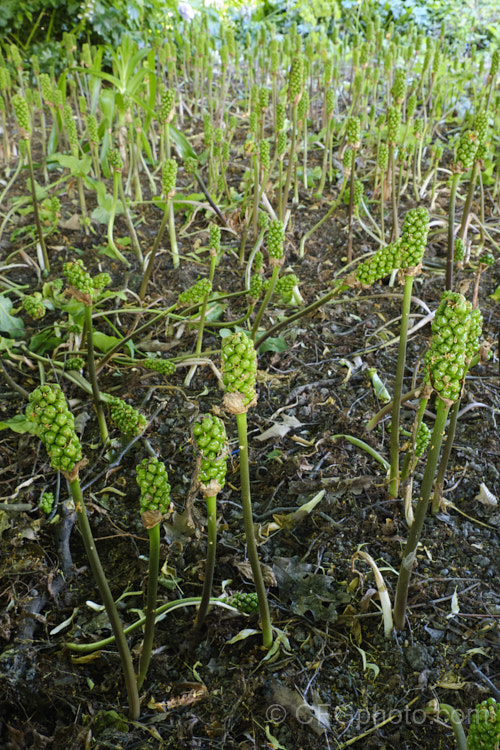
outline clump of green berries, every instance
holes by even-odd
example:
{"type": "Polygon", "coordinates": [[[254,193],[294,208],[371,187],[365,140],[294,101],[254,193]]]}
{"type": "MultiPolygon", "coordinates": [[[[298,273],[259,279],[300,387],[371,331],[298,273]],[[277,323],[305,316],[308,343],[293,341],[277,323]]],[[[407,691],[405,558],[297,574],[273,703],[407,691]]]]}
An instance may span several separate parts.
{"type": "Polygon", "coordinates": [[[55,500],[54,493],[47,491],[43,493],[43,494],[40,500],[39,505],[40,510],[46,514],[46,515],[50,515],[54,506],[55,500]]]}
{"type": "Polygon", "coordinates": [[[210,414],[206,414],[193,426],[193,434],[198,448],[201,454],[201,465],[198,474],[198,478],[211,494],[216,494],[225,485],[226,467],[226,457],[225,453],[226,435],[224,424],[220,418],[210,414]]]}
{"type": "Polygon", "coordinates": [[[472,716],[467,741],[467,746],[468,750],[498,750],[500,746],[500,707],[495,698],[491,697],[477,704],[474,714],[472,716]]]}
{"type": "Polygon", "coordinates": [[[136,480],[141,492],[140,499],[140,509],[144,520],[144,514],[153,514],[152,522],[146,525],[150,528],[160,522],[161,518],[166,512],[170,503],[170,492],[171,488],[168,482],[168,474],[165,465],[160,461],[153,457],[143,459],[136,469],[136,480]]]}
{"type": "MultiPolygon", "coordinates": [[[[226,391],[226,396],[233,393],[241,394],[243,405],[246,409],[255,402],[256,398],[255,388],[257,367],[257,359],[253,341],[244,332],[240,331],[223,338],[221,346],[223,383],[226,391]]],[[[225,399],[226,406],[230,409],[230,399],[225,399]]]]}
{"type": "Polygon", "coordinates": [[[256,592],[235,592],[230,599],[230,603],[241,612],[247,614],[252,614],[258,611],[258,600],[256,592]]]}
{"type": "Polygon", "coordinates": [[[146,418],[138,411],[133,407],[118,397],[108,395],[107,400],[110,410],[110,419],[125,436],[136,436],[144,430],[147,424],[146,418]]]}
{"type": "Polygon", "coordinates": [[[283,256],[284,243],[285,233],[283,223],[278,220],[272,220],[270,223],[267,236],[268,251],[271,264],[277,264],[281,263],[283,256]]]}
{"type": "Polygon", "coordinates": [[[22,303],[23,308],[30,317],[36,320],[43,318],[46,312],[46,309],[43,303],[43,298],[41,293],[35,292],[34,294],[24,297],[22,303]]]}
{"type": "Polygon", "coordinates": [[[169,377],[174,374],[176,370],[176,366],[171,360],[165,359],[160,359],[148,358],[141,361],[141,365],[147,369],[158,372],[166,377],[169,377]]]}
{"type": "Polygon", "coordinates": [[[211,283],[208,278],[201,278],[194,285],[180,294],[178,298],[178,305],[185,306],[202,302],[205,296],[211,292],[211,283]]]}
{"type": "Polygon", "coordinates": [[[26,409],[26,415],[28,419],[35,423],[37,433],[46,448],[52,467],[69,475],[74,472],[75,467],[82,458],[82,449],[74,428],[74,418],[68,408],[65,397],[59,385],[55,384],[44,384],[36,388],[29,396],[29,403],[26,409]]]}
{"type": "Polygon", "coordinates": [[[414,209],[410,209],[405,216],[401,239],[402,257],[401,268],[409,268],[418,266],[421,262],[426,245],[429,225],[429,214],[426,208],[421,206],[414,209]]]}

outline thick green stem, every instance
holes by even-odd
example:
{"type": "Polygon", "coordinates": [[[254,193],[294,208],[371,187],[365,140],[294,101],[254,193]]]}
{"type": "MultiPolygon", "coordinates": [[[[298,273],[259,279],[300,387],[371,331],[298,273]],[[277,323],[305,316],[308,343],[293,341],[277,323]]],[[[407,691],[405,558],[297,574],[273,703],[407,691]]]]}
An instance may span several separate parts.
{"type": "Polygon", "coordinates": [[[454,173],[452,179],[449,201],[448,230],[447,257],[445,284],[445,290],[452,290],[453,284],[454,254],[454,228],[455,212],[456,194],[461,175],[458,173],[454,173]]]}
{"type": "Polygon", "coordinates": [[[140,691],[149,667],[151,657],[155,626],[157,597],[159,564],[160,558],[160,525],[159,523],[149,530],[149,562],[148,579],[146,603],[146,616],[143,645],[139,663],[139,670],[137,680],[137,686],[140,691]]]}
{"type": "Polygon", "coordinates": [[[467,742],[465,734],[459,714],[451,705],[447,704],[439,703],[437,710],[438,714],[444,714],[451,724],[456,744],[456,750],[467,750],[467,742]]]}
{"type": "Polygon", "coordinates": [[[259,324],[273,294],[280,270],[280,265],[274,265],[273,268],[272,274],[269,285],[264,298],[254,320],[251,333],[251,337],[254,343],[258,332],[259,324]]]}
{"type": "Polygon", "coordinates": [[[132,246],[139,262],[142,263],[143,259],[142,253],[139,242],[131,216],[128,207],[126,197],[124,191],[121,173],[119,173],[118,185],[119,193],[123,208],[125,218],[131,238],[132,246]]]}
{"type": "Polygon", "coordinates": [[[209,606],[214,574],[216,554],[217,531],[216,496],[206,496],[207,514],[207,552],[203,588],[201,601],[197,617],[196,625],[197,629],[201,628],[204,622],[209,606]]]}
{"type": "Polygon", "coordinates": [[[86,512],[80,485],[78,477],[69,483],[70,489],[75,505],[79,529],[83,539],[87,556],[104,605],[107,613],[116,642],[124,675],[129,707],[129,715],[132,720],[137,720],[140,713],[139,695],[131,655],[111,591],[99,558],[86,512]]]}
{"type": "Polygon", "coordinates": [[[443,433],[448,413],[450,407],[438,396],[436,402],[436,417],[419,498],[416,505],[414,521],[409,531],[408,538],[405,546],[397,584],[394,608],[394,625],[399,631],[404,628],[406,615],[407,601],[410,578],[416,555],[417,548],[426,515],[442,441],[443,433]]]}
{"type": "Polygon", "coordinates": [[[266,591],[259,559],[253,525],[249,472],[247,426],[247,416],[245,412],[236,415],[239,443],[240,476],[241,484],[241,495],[247,551],[258,599],[259,611],[263,634],[263,644],[265,648],[270,648],[273,640],[272,628],[266,591]]]}
{"type": "Polygon", "coordinates": [[[107,232],[108,244],[118,259],[129,267],[129,262],[118,249],[114,241],[113,234],[116,211],[118,199],[119,186],[119,182],[121,178],[120,174],[115,170],[113,174],[113,197],[111,209],[109,213],[107,232]]]}
{"type": "Polygon", "coordinates": [[[47,274],[50,272],[50,264],[42,228],[39,215],[36,193],[35,179],[33,165],[30,142],[25,140],[29,171],[34,215],[38,238],[41,250],[44,267],[42,270],[47,274]]]}
{"type": "Polygon", "coordinates": [[[108,441],[108,431],[103,406],[101,400],[97,377],[97,372],[95,362],[93,339],[92,307],[89,305],[85,305],[85,324],[87,333],[86,337],[87,345],[87,363],[89,378],[91,383],[93,399],[98,421],[101,438],[104,446],[108,441]]]}
{"type": "Polygon", "coordinates": [[[460,403],[460,398],[453,405],[450,412],[450,418],[448,426],[447,435],[436,478],[432,503],[432,513],[435,514],[439,513],[443,493],[444,479],[454,441],[460,403]]]}
{"type": "Polygon", "coordinates": [[[413,281],[413,276],[407,275],[405,279],[403,298],[398,356],[395,380],[394,384],[391,423],[390,448],[390,461],[391,465],[390,472],[389,495],[392,499],[398,497],[399,479],[399,434],[400,412],[402,389],[406,356],[407,339],[413,281]]]}
{"type": "Polygon", "coordinates": [[[389,166],[390,174],[391,194],[392,216],[392,223],[391,242],[397,242],[399,235],[398,208],[398,198],[396,188],[395,163],[394,154],[395,147],[394,144],[389,144],[389,166]]]}

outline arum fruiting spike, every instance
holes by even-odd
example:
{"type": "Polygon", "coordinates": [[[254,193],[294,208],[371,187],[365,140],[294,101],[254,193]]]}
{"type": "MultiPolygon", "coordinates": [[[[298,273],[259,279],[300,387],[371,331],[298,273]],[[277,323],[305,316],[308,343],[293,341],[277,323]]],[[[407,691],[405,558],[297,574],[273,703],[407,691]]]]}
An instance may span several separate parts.
{"type": "Polygon", "coordinates": [[[38,436],[44,444],[49,455],[51,465],[54,469],[62,471],[70,476],[82,458],[82,449],[74,428],[74,418],[68,408],[65,397],[59,385],[55,384],[45,384],[36,388],[29,396],[29,403],[26,409],[26,417],[36,424],[38,436]]]}
{"type": "Polygon", "coordinates": [[[23,308],[31,318],[36,319],[34,320],[43,318],[46,312],[46,309],[43,303],[43,298],[41,293],[37,292],[36,291],[33,295],[29,295],[23,298],[22,304],[23,308]]]}
{"type": "Polygon", "coordinates": [[[224,338],[221,345],[222,363],[222,375],[226,394],[241,394],[244,408],[250,406],[256,399],[255,387],[257,367],[256,353],[251,338],[241,331],[239,331],[224,338]]]}
{"type": "Polygon", "coordinates": [[[136,481],[141,491],[140,502],[140,506],[141,514],[148,513],[158,514],[158,523],[166,512],[170,503],[170,485],[168,482],[168,474],[165,465],[160,461],[153,457],[143,459],[143,460],[136,469],[136,481]]]}
{"type": "Polygon", "coordinates": [[[169,360],[163,359],[157,359],[149,358],[141,361],[141,365],[146,368],[158,372],[167,377],[169,377],[175,373],[176,367],[174,363],[169,360]]]}
{"type": "Polygon", "coordinates": [[[133,436],[137,435],[144,430],[147,424],[146,418],[130,405],[118,397],[109,396],[107,400],[110,408],[110,417],[112,421],[125,436],[133,436]]]}
{"type": "Polygon", "coordinates": [[[494,698],[491,697],[477,704],[471,719],[467,741],[467,746],[468,750],[498,750],[500,743],[500,706],[494,698]]]}
{"type": "Polygon", "coordinates": [[[194,285],[180,294],[178,298],[178,304],[183,306],[200,303],[204,299],[205,295],[210,293],[211,289],[211,283],[208,278],[204,278],[198,280],[194,285]]]}

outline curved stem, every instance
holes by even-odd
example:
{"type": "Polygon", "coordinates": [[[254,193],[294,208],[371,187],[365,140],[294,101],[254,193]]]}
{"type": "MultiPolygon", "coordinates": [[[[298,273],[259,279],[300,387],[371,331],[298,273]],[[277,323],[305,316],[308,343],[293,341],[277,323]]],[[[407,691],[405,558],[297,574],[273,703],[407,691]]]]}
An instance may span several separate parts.
{"type": "Polygon", "coordinates": [[[103,444],[106,445],[109,436],[103,406],[101,400],[97,377],[94,353],[93,336],[92,307],[89,305],[85,305],[85,324],[87,332],[87,362],[89,378],[91,383],[94,405],[96,410],[100,433],[103,444]]]}
{"type": "Polygon", "coordinates": [[[129,262],[118,249],[114,241],[113,233],[118,197],[118,187],[121,177],[119,173],[115,170],[113,174],[113,197],[111,209],[109,213],[108,221],[107,234],[108,244],[119,260],[129,266],[131,266],[129,262]]]}
{"type": "Polygon", "coordinates": [[[196,628],[200,629],[205,619],[209,606],[214,574],[216,554],[217,530],[216,503],[217,496],[206,497],[207,513],[207,552],[202,596],[196,622],[196,628]]]}
{"type": "Polygon", "coordinates": [[[160,524],[156,524],[153,528],[149,529],[149,566],[146,605],[146,614],[144,638],[139,664],[139,671],[137,679],[137,687],[140,690],[148,670],[151,657],[155,626],[157,597],[159,564],[160,558],[160,524]]]}
{"type": "Polygon", "coordinates": [[[99,558],[86,512],[79,480],[77,478],[68,483],[74,501],[78,524],[84,543],[87,556],[115,637],[125,681],[129,707],[129,715],[132,720],[137,720],[140,712],[138,689],[130,651],[125,636],[115,603],[99,558]]]}
{"type": "Polygon", "coordinates": [[[273,642],[272,628],[266,591],[259,560],[253,524],[249,472],[247,431],[247,416],[245,412],[236,415],[239,443],[240,474],[241,486],[241,496],[244,520],[245,535],[248,555],[258,599],[259,611],[263,634],[263,646],[269,650],[273,642]]]}
{"type": "Polygon", "coordinates": [[[457,750],[467,750],[467,743],[465,733],[458,713],[450,704],[439,703],[438,708],[438,714],[444,714],[450,723],[452,727],[453,732],[456,743],[457,750]]]}
{"type": "Polygon", "coordinates": [[[50,271],[50,264],[38,210],[38,204],[36,194],[34,171],[32,157],[30,140],[25,140],[29,171],[32,197],[35,222],[39,242],[41,249],[43,262],[44,266],[43,270],[48,274],[50,271]]]}
{"type": "Polygon", "coordinates": [[[407,338],[411,301],[413,281],[413,276],[406,276],[404,289],[397,365],[396,372],[393,395],[391,424],[390,447],[390,458],[391,464],[390,473],[389,496],[394,499],[398,496],[399,480],[399,429],[401,398],[406,356],[407,338]]]}
{"type": "Polygon", "coordinates": [[[414,521],[409,531],[408,538],[405,546],[397,584],[394,608],[394,626],[400,630],[404,628],[405,623],[408,591],[411,573],[415,559],[417,548],[427,511],[431,491],[441,446],[444,429],[448,413],[450,407],[438,396],[436,402],[436,417],[419,498],[416,505],[414,521]]]}

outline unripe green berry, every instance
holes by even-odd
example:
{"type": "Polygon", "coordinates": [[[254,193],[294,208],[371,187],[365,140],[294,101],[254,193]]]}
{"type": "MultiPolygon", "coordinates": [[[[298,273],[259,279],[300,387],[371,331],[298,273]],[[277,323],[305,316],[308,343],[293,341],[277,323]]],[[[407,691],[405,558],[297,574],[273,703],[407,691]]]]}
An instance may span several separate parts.
{"type": "Polygon", "coordinates": [[[470,723],[467,741],[467,750],[498,750],[500,743],[500,704],[492,697],[491,697],[477,704],[470,723]]]}
{"type": "Polygon", "coordinates": [[[407,120],[410,120],[413,116],[416,110],[417,98],[415,93],[412,93],[408,99],[407,103],[406,112],[407,120]]]}
{"type": "Polygon", "coordinates": [[[162,124],[169,123],[171,122],[175,113],[174,107],[175,95],[174,90],[170,89],[163,89],[161,93],[160,102],[160,106],[159,119],[162,124]]]}
{"type": "Polygon", "coordinates": [[[463,240],[460,236],[455,239],[454,254],[454,258],[455,262],[459,263],[463,261],[465,256],[465,245],[463,240]]]}
{"type": "Polygon", "coordinates": [[[405,269],[418,266],[422,261],[423,254],[425,250],[429,226],[429,215],[426,208],[421,206],[415,209],[410,209],[406,214],[403,226],[401,238],[401,243],[402,257],[401,268],[405,269]]]}
{"type": "Polygon", "coordinates": [[[287,149],[287,134],[283,131],[279,131],[277,139],[277,153],[281,161],[287,149]]]}
{"type": "Polygon", "coordinates": [[[239,611],[246,614],[252,614],[259,611],[257,592],[251,592],[246,593],[242,592],[235,592],[230,600],[230,604],[234,606],[239,611]]]}
{"type": "Polygon", "coordinates": [[[221,229],[218,225],[211,223],[209,229],[209,246],[210,250],[216,254],[220,253],[221,247],[221,229]]]}
{"type": "Polygon", "coordinates": [[[70,261],[64,264],[63,271],[70,285],[83,294],[89,295],[92,300],[95,296],[95,292],[93,280],[86,270],[82,260],[80,258],[75,261],[70,261]]]}
{"type": "Polygon", "coordinates": [[[188,289],[181,293],[178,298],[178,305],[184,306],[198,303],[202,301],[206,295],[211,292],[211,284],[208,278],[200,279],[188,289]]]}
{"type": "Polygon", "coordinates": [[[221,345],[222,371],[223,384],[227,394],[241,394],[244,408],[254,404],[256,398],[255,387],[257,367],[256,353],[252,339],[243,332],[239,331],[224,338],[221,345]]]}
{"type": "Polygon", "coordinates": [[[397,142],[401,117],[400,111],[394,107],[389,107],[387,114],[387,138],[389,145],[393,145],[397,142]]]}
{"type": "Polygon", "coordinates": [[[288,99],[292,104],[292,106],[297,106],[303,93],[304,77],[304,59],[302,55],[298,55],[293,59],[289,75],[288,99]]]}
{"type": "Polygon", "coordinates": [[[388,167],[389,148],[386,143],[381,142],[378,147],[377,156],[377,166],[381,171],[386,172],[388,167]]]}
{"type": "Polygon", "coordinates": [[[260,161],[261,165],[264,170],[268,170],[270,167],[270,146],[269,141],[265,140],[260,141],[259,149],[260,161]]]}
{"type": "Polygon", "coordinates": [[[417,432],[415,447],[415,456],[418,458],[422,456],[429,444],[431,437],[431,432],[427,425],[422,421],[417,432]]]}
{"type": "Polygon", "coordinates": [[[20,135],[23,140],[29,140],[31,133],[31,127],[29,109],[25,97],[18,93],[13,96],[11,101],[20,131],[20,135]]]}
{"type": "Polygon", "coordinates": [[[455,172],[467,172],[472,166],[477,148],[478,132],[476,131],[469,130],[464,132],[460,138],[457,146],[454,167],[455,172]]]}
{"type": "Polygon", "coordinates": [[[81,357],[72,357],[65,362],[64,367],[65,371],[77,371],[82,370],[85,364],[85,360],[81,357]]]}
{"type": "Polygon", "coordinates": [[[258,273],[256,273],[251,276],[249,288],[249,296],[256,302],[259,298],[262,292],[263,283],[262,276],[258,273]]]}
{"type": "Polygon", "coordinates": [[[361,134],[361,125],[359,117],[350,117],[347,122],[346,131],[346,144],[354,150],[358,150],[360,146],[361,134]]]}
{"type": "Polygon", "coordinates": [[[391,92],[394,102],[398,103],[402,102],[405,96],[406,88],[406,75],[404,70],[400,68],[395,70],[394,77],[394,81],[391,92]]]}
{"type": "Polygon", "coordinates": [[[55,500],[54,494],[51,492],[45,491],[42,496],[39,503],[39,507],[46,515],[50,515],[54,506],[55,500]]]}
{"type": "Polygon", "coordinates": [[[87,115],[86,120],[87,130],[90,142],[97,145],[99,142],[98,129],[97,118],[93,115],[87,115]]]}

